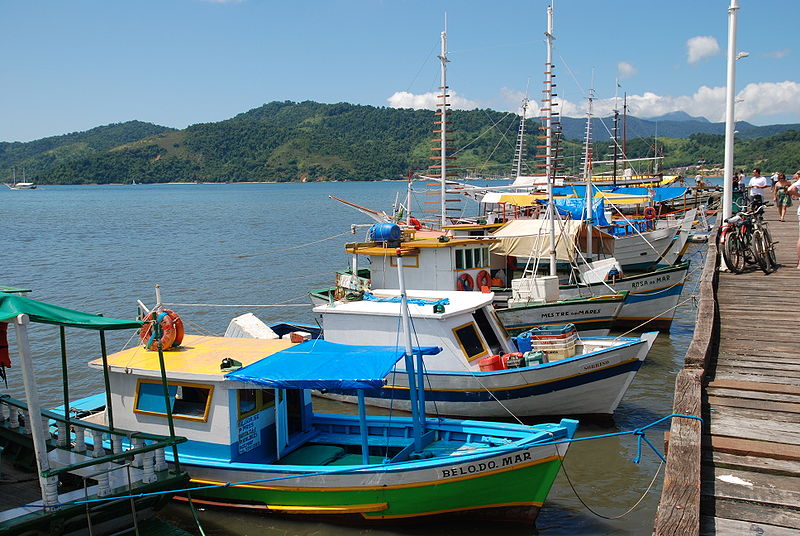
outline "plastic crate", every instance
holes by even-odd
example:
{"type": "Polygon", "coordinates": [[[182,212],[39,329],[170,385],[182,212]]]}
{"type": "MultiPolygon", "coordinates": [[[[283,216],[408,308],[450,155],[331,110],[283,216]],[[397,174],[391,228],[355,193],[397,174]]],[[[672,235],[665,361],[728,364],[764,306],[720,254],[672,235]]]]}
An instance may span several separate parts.
{"type": "Polygon", "coordinates": [[[545,354],[548,361],[552,361],[572,357],[576,354],[576,345],[575,338],[571,338],[566,340],[532,340],[532,350],[541,352],[545,354]]]}
{"type": "Polygon", "coordinates": [[[575,325],[571,323],[568,324],[541,326],[533,328],[526,333],[535,338],[544,337],[552,337],[563,336],[576,331],[575,325]]]}

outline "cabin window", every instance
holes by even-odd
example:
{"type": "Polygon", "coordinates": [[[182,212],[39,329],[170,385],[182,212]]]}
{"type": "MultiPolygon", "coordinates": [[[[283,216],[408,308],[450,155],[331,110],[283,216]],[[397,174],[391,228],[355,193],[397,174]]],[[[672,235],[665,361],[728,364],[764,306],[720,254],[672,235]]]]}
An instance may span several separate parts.
{"type": "Polygon", "coordinates": [[[475,323],[471,322],[470,323],[457,327],[453,331],[461,348],[469,362],[473,361],[487,354],[487,350],[482,341],[478,333],[475,323]]]}
{"type": "Polygon", "coordinates": [[[455,250],[455,270],[465,270],[485,267],[489,265],[489,247],[484,247],[482,248],[477,248],[459,249],[455,250]]]}
{"type": "Polygon", "coordinates": [[[485,309],[478,309],[474,311],[473,316],[480,331],[487,343],[491,351],[496,354],[501,353],[502,349],[501,344],[492,327],[491,323],[484,310],[485,309]]]}
{"type": "MultiPolygon", "coordinates": [[[[207,422],[213,386],[182,383],[168,383],[168,397],[172,414],[175,418],[207,422]]],[[[156,415],[166,415],[162,383],[153,381],[139,380],[134,403],[134,412],[138,413],[156,415]]]]}
{"type": "Polygon", "coordinates": [[[239,420],[243,419],[267,408],[274,406],[275,398],[274,390],[270,389],[261,390],[245,389],[237,390],[238,404],[238,414],[239,420]]]}
{"type": "Polygon", "coordinates": [[[245,417],[255,412],[257,405],[257,390],[245,389],[243,390],[237,390],[238,400],[238,411],[240,419],[245,417]]]}
{"type": "MultiPolygon", "coordinates": [[[[410,255],[408,256],[403,256],[403,268],[419,268],[419,255],[410,255]]],[[[393,255],[390,259],[390,265],[396,268],[397,264],[397,258],[393,255]]]]}

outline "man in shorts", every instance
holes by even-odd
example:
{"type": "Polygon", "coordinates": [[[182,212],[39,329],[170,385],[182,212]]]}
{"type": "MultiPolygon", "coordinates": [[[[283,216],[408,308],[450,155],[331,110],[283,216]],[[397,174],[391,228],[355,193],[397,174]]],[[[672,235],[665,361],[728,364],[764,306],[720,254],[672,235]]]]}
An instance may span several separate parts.
{"type": "Polygon", "coordinates": [[[749,193],[751,203],[753,206],[757,206],[763,203],[766,192],[769,186],[768,180],[760,175],[760,168],[755,168],[753,177],[750,180],[747,186],[749,193]]]}

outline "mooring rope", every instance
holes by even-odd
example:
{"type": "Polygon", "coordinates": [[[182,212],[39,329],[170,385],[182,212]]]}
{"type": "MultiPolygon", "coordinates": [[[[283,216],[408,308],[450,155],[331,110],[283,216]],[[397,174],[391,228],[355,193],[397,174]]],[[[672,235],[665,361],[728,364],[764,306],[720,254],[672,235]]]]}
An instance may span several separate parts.
{"type": "MultiPolygon", "coordinates": [[[[23,507],[38,508],[51,508],[65,506],[70,506],[124,499],[131,499],[162,495],[171,495],[211,489],[253,485],[270,482],[318,476],[355,473],[374,467],[370,465],[355,465],[350,467],[305,473],[236,482],[228,482],[175,489],[99,498],[78,500],[44,505],[39,503],[22,505],[23,507]]],[[[642,456],[642,440],[648,445],[664,464],[667,460],[645,435],[646,430],[655,426],[666,420],[676,417],[692,419],[702,421],[701,417],[682,414],[670,414],[642,427],[627,431],[552,441],[543,441],[530,444],[523,448],[529,448],[578,442],[629,435],[635,435],[637,439],[637,454],[632,463],[638,464],[642,456]]],[[[519,450],[521,445],[493,446],[492,451],[499,454],[519,450]]],[[[392,464],[383,464],[378,467],[386,471],[390,468],[392,464]]],[[[535,430],[535,425],[529,427],[535,430]]]]}
{"type": "Polygon", "coordinates": [[[236,308],[262,308],[285,307],[311,307],[311,304],[307,303],[290,303],[268,304],[219,304],[197,303],[164,303],[163,305],[169,306],[186,307],[219,307],[223,308],[227,307],[236,308]]]}
{"type": "Polygon", "coordinates": [[[265,255],[285,252],[316,244],[351,234],[353,234],[353,230],[323,238],[318,240],[281,249],[249,254],[237,255],[233,258],[248,258],[265,255]]]}

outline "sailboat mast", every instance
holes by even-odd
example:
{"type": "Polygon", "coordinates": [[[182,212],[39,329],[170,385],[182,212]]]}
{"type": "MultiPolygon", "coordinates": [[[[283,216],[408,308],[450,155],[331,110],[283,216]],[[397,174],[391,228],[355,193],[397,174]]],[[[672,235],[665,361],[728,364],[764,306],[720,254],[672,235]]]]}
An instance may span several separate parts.
{"type": "Polygon", "coordinates": [[[449,108],[447,89],[446,66],[449,61],[447,57],[447,36],[446,19],[445,22],[445,29],[441,34],[441,53],[439,57],[441,68],[441,93],[440,97],[441,101],[438,105],[440,108],[441,127],[440,136],[440,175],[441,183],[440,187],[441,205],[440,223],[442,230],[446,224],[446,192],[447,170],[447,148],[448,106],[449,108]]]}
{"type": "Polygon", "coordinates": [[[524,155],[525,151],[525,128],[527,109],[530,100],[526,96],[522,102],[522,114],[521,116],[515,156],[514,169],[512,173],[514,180],[522,175],[523,167],[525,163],[525,159],[524,155]]]}
{"type": "Polygon", "coordinates": [[[592,254],[593,212],[593,196],[592,175],[593,171],[592,160],[592,149],[591,145],[592,137],[592,122],[593,110],[594,88],[589,89],[587,120],[585,137],[584,158],[583,172],[585,183],[585,219],[587,227],[587,254],[590,258],[592,254]]]}
{"type": "Polygon", "coordinates": [[[546,142],[545,163],[547,178],[548,216],[550,221],[549,244],[550,276],[556,275],[556,252],[555,219],[556,215],[553,197],[553,183],[555,179],[552,130],[553,120],[552,99],[554,95],[552,91],[553,79],[553,65],[552,61],[553,55],[554,27],[553,4],[547,7],[548,22],[546,36],[547,42],[546,81],[545,98],[548,110],[545,119],[546,142]]]}
{"type": "Polygon", "coordinates": [[[628,160],[627,151],[627,113],[628,109],[627,102],[627,94],[625,91],[623,101],[623,113],[622,136],[623,136],[622,145],[623,169],[627,168],[627,158],[628,160]]]}

